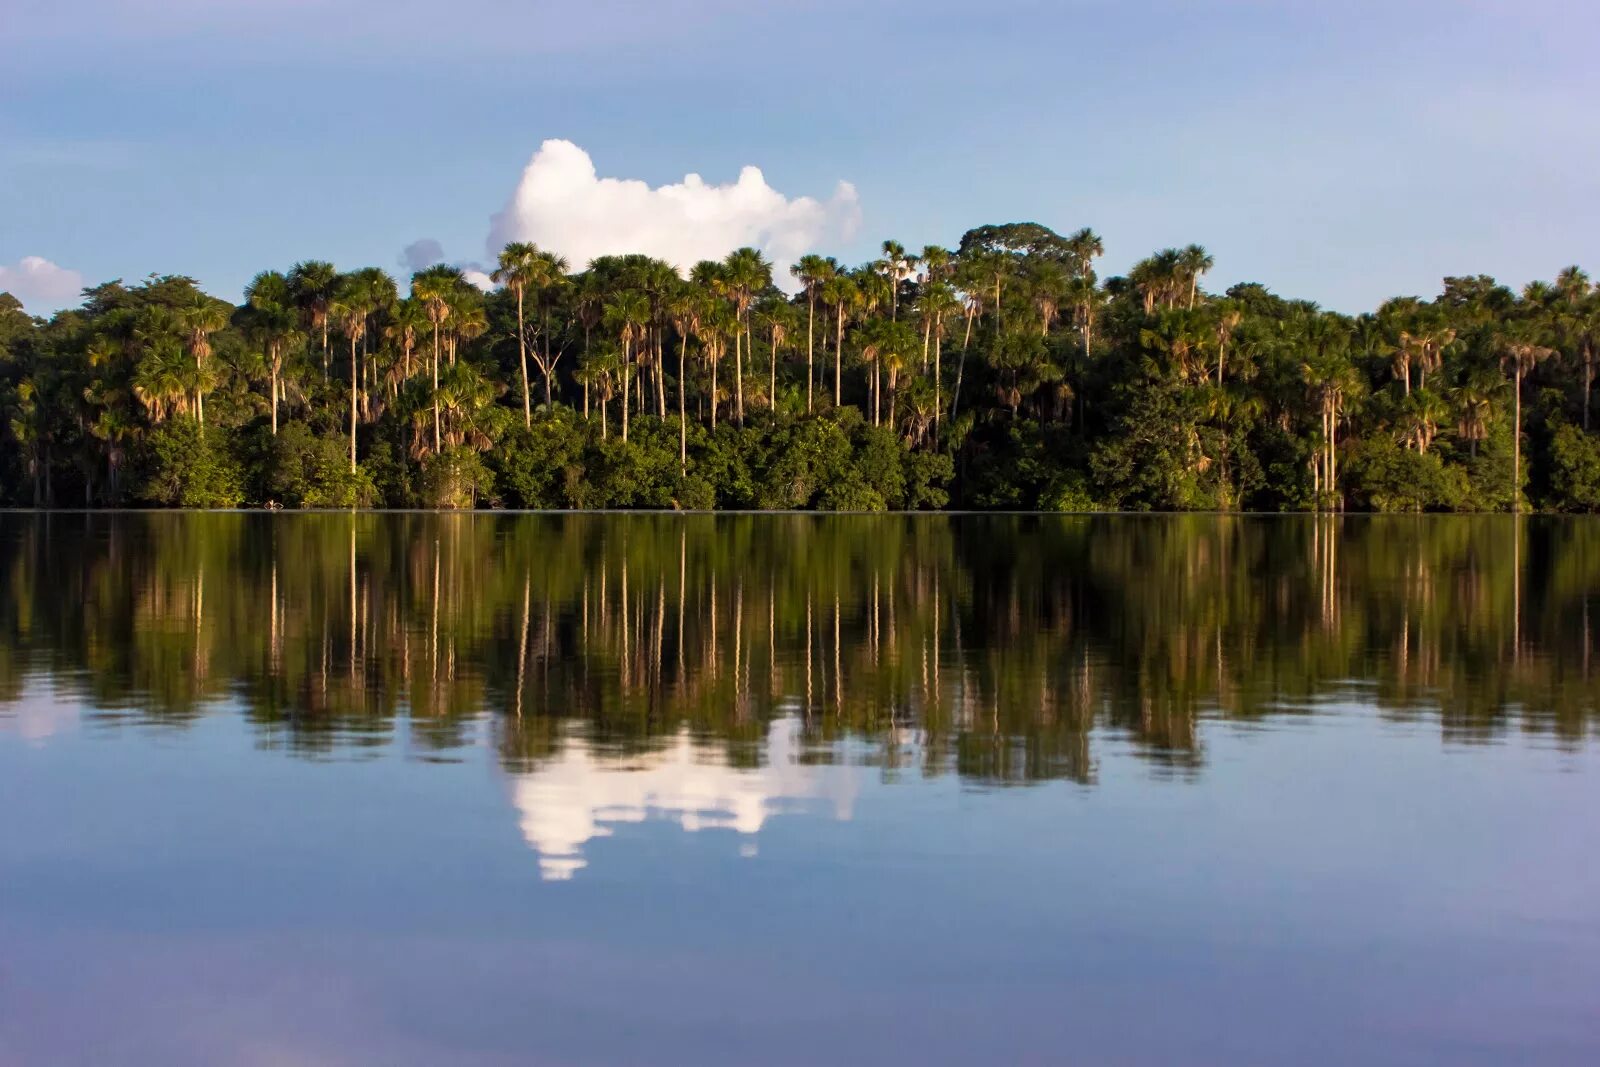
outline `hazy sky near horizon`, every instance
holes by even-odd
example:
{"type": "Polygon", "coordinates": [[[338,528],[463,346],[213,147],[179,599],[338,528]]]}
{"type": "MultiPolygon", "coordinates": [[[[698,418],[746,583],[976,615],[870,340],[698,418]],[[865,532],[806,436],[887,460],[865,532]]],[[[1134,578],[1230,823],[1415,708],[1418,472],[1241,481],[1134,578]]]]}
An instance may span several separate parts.
{"type": "Polygon", "coordinates": [[[0,282],[40,312],[72,300],[76,284],[178,271],[231,298],[255,270],[312,257],[403,272],[404,248],[483,263],[507,234],[602,245],[638,234],[640,247],[690,250],[755,233],[787,248],[800,240],[850,261],[870,258],[883,238],[951,245],[973,224],[1034,219],[1064,232],[1090,225],[1106,240],[1105,275],[1160,247],[1201,242],[1216,256],[1211,288],[1249,280],[1341,310],[1364,310],[1390,294],[1434,294],[1444,274],[1488,273],[1517,286],[1576,261],[1600,272],[1600,79],[1591,55],[1600,34],[1600,6],[1576,0],[1350,0],[1337,4],[1259,0],[789,0],[588,0],[584,3],[499,0],[77,0],[7,0],[0,22],[0,282]],[[551,138],[580,148],[529,160],[551,138]]]}

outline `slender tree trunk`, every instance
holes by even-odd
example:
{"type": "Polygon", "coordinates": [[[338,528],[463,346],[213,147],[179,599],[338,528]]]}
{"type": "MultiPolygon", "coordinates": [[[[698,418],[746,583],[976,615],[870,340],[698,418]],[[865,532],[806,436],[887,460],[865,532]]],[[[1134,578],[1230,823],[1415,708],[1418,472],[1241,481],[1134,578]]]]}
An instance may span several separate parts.
{"type": "Polygon", "coordinates": [[[775,411],[776,395],[777,334],[775,330],[771,336],[771,351],[769,367],[769,411],[775,411]]]}
{"type": "Polygon", "coordinates": [[[277,436],[279,413],[279,398],[280,392],[279,381],[281,358],[274,353],[270,359],[271,381],[271,431],[273,436],[277,436]]]}
{"type": "Polygon", "coordinates": [[[736,327],[735,344],[736,398],[735,410],[737,423],[742,428],[744,424],[744,398],[742,380],[742,369],[743,347],[741,342],[745,339],[746,333],[736,327]]]}
{"type": "Polygon", "coordinates": [[[873,422],[874,426],[880,425],[881,370],[881,357],[873,360],[872,394],[873,410],[873,422]]]}
{"type": "MultiPolygon", "coordinates": [[[[526,338],[524,323],[524,287],[519,284],[517,288],[517,316],[522,393],[525,421],[525,428],[531,428],[531,406],[526,338]]],[[[548,380],[546,386],[548,391],[548,380]]]]}
{"type": "Polygon", "coordinates": [[[438,399],[438,381],[440,347],[439,326],[436,320],[433,326],[433,346],[431,367],[432,385],[433,444],[435,455],[441,451],[440,429],[440,413],[438,399]]]}
{"type": "MultiPolygon", "coordinates": [[[[680,451],[680,475],[686,474],[686,414],[685,391],[685,350],[687,346],[687,337],[681,337],[680,342],[678,365],[678,395],[680,451]]],[[[682,636],[680,632],[680,641],[682,636]]]]}
{"type": "Polygon", "coordinates": [[[621,413],[621,435],[623,443],[628,440],[629,422],[629,403],[631,383],[631,342],[625,338],[622,368],[622,381],[623,387],[621,413]]]}
{"type": "Polygon", "coordinates": [[[351,373],[351,381],[349,431],[349,449],[350,469],[353,475],[357,469],[357,445],[356,440],[357,418],[357,398],[359,383],[357,372],[357,340],[353,333],[350,339],[351,373]]]}
{"type": "Polygon", "coordinates": [[[711,386],[709,399],[710,415],[710,429],[715,432],[717,422],[718,402],[718,365],[720,361],[720,347],[721,341],[717,340],[712,344],[710,353],[711,373],[711,386]]]}
{"type": "Polygon", "coordinates": [[[1594,353],[1586,346],[1584,355],[1583,426],[1585,432],[1589,432],[1591,421],[1591,395],[1594,376],[1594,353]]]}
{"type": "Polygon", "coordinates": [[[811,383],[816,376],[813,369],[814,357],[816,353],[816,294],[813,290],[806,304],[805,331],[805,414],[811,414],[811,383]]]}
{"type": "Polygon", "coordinates": [[[1523,371],[1519,361],[1515,374],[1514,456],[1514,512],[1520,513],[1522,509],[1521,486],[1521,390],[1523,371]]]}
{"type": "Polygon", "coordinates": [[[667,408],[667,393],[665,379],[665,329],[657,331],[655,346],[656,353],[655,366],[657,406],[658,417],[664,422],[666,418],[667,408]]]}
{"type": "Polygon", "coordinates": [[[942,317],[938,323],[935,330],[933,362],[935,382],[934,430],[936,439],[942,413],[942,317]]]}
{"type": "Polygon", "coordinates": [[[843,304],[841,303],[836,311],[836,335],[834,389],[834,401],[835,407],[840,406],[842,394],[842,341],[844,329],[843,304]]]}

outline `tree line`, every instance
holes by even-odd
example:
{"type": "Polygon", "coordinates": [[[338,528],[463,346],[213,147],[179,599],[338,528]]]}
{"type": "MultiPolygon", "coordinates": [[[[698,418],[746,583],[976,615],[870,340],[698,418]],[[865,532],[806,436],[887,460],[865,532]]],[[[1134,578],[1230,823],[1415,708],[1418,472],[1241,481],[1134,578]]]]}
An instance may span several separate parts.
{"type": "Polygon", "coordinates": [[[1516,293],[1486,276],[1447,277],[1438,296],[1393,298],[1370,313],[1346,316],[1245,283],[1216,294],[1203,286],[1214,260],[1200,245],[1161,251],[1117,277],[1099,278],[1100,237],[1021,223],[970,229],[955,249],[883,243],[881,257],[855,267],[812,254],[792,265],[792,296],[762,253],[749,247],[687,270],[643,255],[602,256],[581,269],[526,242],[506,246],[486,292],[454,266],[432,265],[401,285],[384,270],[309,261],[255,275],[237,307],[175,274],[85,288],[81,305],[43,320],[0,293],[0,501],[15,506],[892,509],[1482,511],[1600,509],[1600,442],[1591,412],[1600,330],[1600,292],[1576,266],[1516,293]]]}

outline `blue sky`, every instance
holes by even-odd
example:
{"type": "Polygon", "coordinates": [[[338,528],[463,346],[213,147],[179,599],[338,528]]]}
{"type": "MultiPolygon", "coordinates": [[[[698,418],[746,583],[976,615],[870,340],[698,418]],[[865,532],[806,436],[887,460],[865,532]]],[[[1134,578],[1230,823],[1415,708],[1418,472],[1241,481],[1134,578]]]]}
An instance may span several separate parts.
{"type": "Polygon", "coordinates": [[[0,283],[17,280],[23,257],[39,257],[90,280],[180,271],[231,297],[255,270],[313,257],[396,268],[402,246],[426,237],[455,260],[486,260],[490,225],[543,140],[562,137],[587,151],[601,175],[672,184],[692,172],[729,184],[750,164],[783,196],[828,199],[842,179],[858,191],[860,228],[820,230],[821,251],[864,260],[883,238],[953,244],[969,225],[1030,218],[1064,231],[1092,225],[1107,242],[1106,274],[1161,246],[1200,242],[1215,254],[1214,288],[1247,279],[1349,311],[1397,293],[1433,294],[1443,274],[1487,272],[1516,285],[1579,261],[1600,268],[1600,78],[1590,55],[1600,35],[1600,7],[1572,0],[1347,0],[1338,4],[1257,0],[986,0],[591,1],[584,3],[388,0],[9,0],[0,27],[0,283]]]}

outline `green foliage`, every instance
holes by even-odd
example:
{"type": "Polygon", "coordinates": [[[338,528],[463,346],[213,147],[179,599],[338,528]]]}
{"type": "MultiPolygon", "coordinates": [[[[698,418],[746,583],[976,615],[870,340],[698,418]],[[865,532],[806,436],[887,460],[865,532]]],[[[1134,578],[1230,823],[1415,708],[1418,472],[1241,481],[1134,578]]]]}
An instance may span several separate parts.
{"type": "Polygon", "coordinates": [[[493,485],[492,475],[477,452],[465,446],[456,446],[429,457],[424,462],[422,472],[422,493],[425,506],[443,509],[466,509],[475,507],[480,498],[488,495],[493,485]]]}
{"type": "Polygon", "coordinates": [[[829,509],[1512,510],[1531,500],[1550,510],[1593,510],[1594,376],[1600,360],[1600,294],[1575,267],[1518,295],[1484,276],[1447,278],[1437,299],[1402,298],[1354,318],[1241,283],[1221,297],[1201,287],[1213,260],[1200,246],[1164,249],[1104,281],[1094,271],[1101,238],[1026,222],[973,228],[955,252],[884,242],[884,257],[854,268],[812,255],[792,273],[805,288],[791,298],[772,285],[773,267],[753,248],[679,271],[645,255],[604,256],[575,274],[553,253],[519,243],[497,263],[501,289],[485,295],[454,267],[434,266],[412,277],[409,297],[384,272],[309,261],[255,275],[235,309],[178,275],[87,289],[82,306],[43,322],[0,293],[0,504],[185,506],[829,509]]]}
{"type": "Polygon", "coordinates": [[[346,441],[340,438],[316,437],[303,422],[286,423],[272,442],[268,466],[268,499],[286,507],[299,508],[344,508],[370,506],[378,498],[371,474],[364,468],[350,471],[346,441]]]}
{"type": "Polygon", "coordinates": [[[1462,509],[1471,494],[1466,474],[1461,468],[1446,465],[1438,453],[1421,453],[1404,448],[1388,438],[1380,437],[1363,442],[1350,461],[1349,475],[1353,497],[1359,506],[1378,512],[1414,512],[1462,509]]]}
{"type": "Polygon", "coordinates": [[[1556,503],[1563,510],[1590,512],[1600,511],[1600,441],[1573,425],[1563,425],[1556,429],[1551,442],[1551,481],[1556,503]]]}
{"type": "Polygon", "coordinates": [[[140,464],[145,473],[136,496],[147,503],[188,508],[230,508],[239,506],[246,499],[242,469],[214,431],[203,431],[195,420],[183,417],[173,419],[151,434],[145,444],[140,464]]]}

